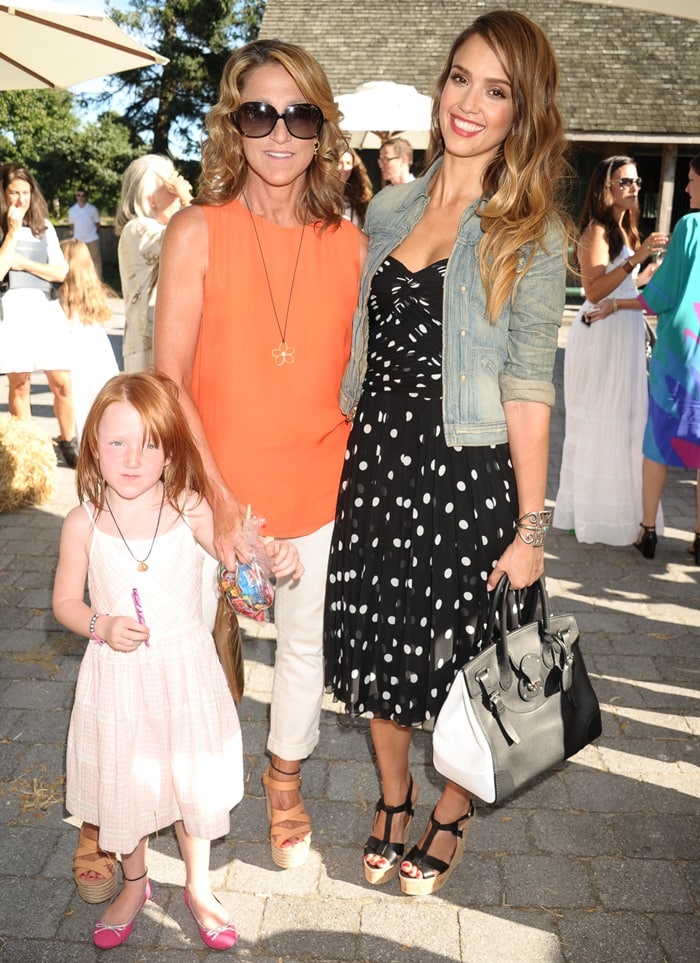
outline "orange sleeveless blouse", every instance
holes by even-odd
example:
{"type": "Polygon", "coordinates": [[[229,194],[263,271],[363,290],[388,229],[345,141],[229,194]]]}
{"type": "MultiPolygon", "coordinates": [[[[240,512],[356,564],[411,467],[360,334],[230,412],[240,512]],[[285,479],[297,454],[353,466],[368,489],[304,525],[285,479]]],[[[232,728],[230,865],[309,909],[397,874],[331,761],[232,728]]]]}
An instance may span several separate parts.
{"type": "Polygon", "coordinates": [[[265,533],[283,538],[309,534],[334,519],[339,481],[349,429],[338,404],[339,386],[350,355],[352,318],[357,303],[360,267],[360,233],[348,220],[319,234],[315,226],[283,228],[257,216],[255,220],[279,322],[283,332],[289,302],[286,342],[294,351],[294,364],[278,364],[273,352],[283,339],[275,317],[263,262],[249,212],[237,199],[221,207],[204,207],[209,237],[209,256],[204,288],[202,319],[194,364],[192,389],[209,443],[224,478],[241,503],[266,520],[265,533]]]}

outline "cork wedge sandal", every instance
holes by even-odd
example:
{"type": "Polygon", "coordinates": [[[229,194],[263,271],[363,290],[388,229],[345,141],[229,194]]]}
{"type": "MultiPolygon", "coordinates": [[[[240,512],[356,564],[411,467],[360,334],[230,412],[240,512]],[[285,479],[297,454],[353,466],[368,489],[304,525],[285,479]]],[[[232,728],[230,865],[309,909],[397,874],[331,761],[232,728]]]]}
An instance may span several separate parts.
{"type": "Polygon", "coordinates": [[[298,791],[302,783],[301,777],[296,772],[298,778],[286,781],[276,779],[269,775],[269,770],[262,775],[268,817],[270,824],[270,838],[272,859],[276,866],[284,869],[298,867],[304,863],[309,853],[312,828],[303,800],[295,806],[287,810],[276,809],[271,806],[267,790],[287,792],[298,791]],[[294,845],[287,846],[283,844],[294,837],[300,840],[294,845]],[[293,823],[292,827],[283,826],[284,823],[293,823]]]}
{"type": "Polygon", "coordinates": [[[104,851],[99,847],[98,841],[87,835],[81,826],[78,842],[73,861],[73,872],[75,881],[80,897],[89,904],[95,904],[107,901],[115,895],[118,884],[116,869],[117,863],[115,855],[104,851]],[[97,879],[80,878],[85,874],[92,872],[102,877],[97,879]]]}

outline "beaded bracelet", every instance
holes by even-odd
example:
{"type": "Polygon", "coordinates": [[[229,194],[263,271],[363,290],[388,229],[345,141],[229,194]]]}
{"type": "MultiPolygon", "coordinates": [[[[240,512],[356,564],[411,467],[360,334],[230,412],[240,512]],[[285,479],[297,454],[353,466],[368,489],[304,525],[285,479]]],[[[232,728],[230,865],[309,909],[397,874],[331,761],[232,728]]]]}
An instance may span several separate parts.
{"type": "Polygon", "coordinates": [[[532,512],[526,513],[517,519],[516,526],[517,533],[525,544],[535,547],[542,547],[545,541],[545,537],[549,529],[552,511],[544,510],[539,512],[532,512]]]}
{"type": "Polygon", "coordinates": [[[98,637],[95,631],[96,622],[100,616],[100,613],[93,613],[89,625],[89,636],[100,645],[104,643],[104,640],[98,637]]]}

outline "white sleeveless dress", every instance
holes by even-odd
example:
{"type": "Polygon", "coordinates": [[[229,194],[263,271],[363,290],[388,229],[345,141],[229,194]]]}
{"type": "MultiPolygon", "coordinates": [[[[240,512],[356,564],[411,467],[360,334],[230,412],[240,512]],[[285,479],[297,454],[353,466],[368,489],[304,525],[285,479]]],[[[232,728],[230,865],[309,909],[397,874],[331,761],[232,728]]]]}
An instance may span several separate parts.
{"type": "MultiPolygon", "coordinates": [[[[121,539],[95,529],[89,558],[89,594],[94,612],[136,616],[131,589],[138,588],[145,620],[151,631],[150,642],[131,653],[115,652],[110,646],[89,641],[80,669],[68,738],[66,807],[75,817],[100,826],[99,842],[103,849],[128,854],[143,837],[183,819],[187,833],[207,840],[222,837],[230,831],[229,812],[244,795],[240,722],[215,650],[213,639],[202,618],[201,568],[204,555],[184,521],[178,521],[172,529],[156,538],[146,572],[140,572],[121,539]]],[[[128,542],[138,559],[145,557],[151,540],[128,542]]]]}
{"type": "MultiPolygon", "coordinates": [[[[586,299],[572,324],[566,346],[564,366],[565,434],[559,484],[553,520],[555,527],[574,530],[580,543],[601,543],[613,546],[631,545],[636,539],[642,515],[642,440],[647,417],[648,399],[644,317],[641,310],[620,310],[589,326],[580,323],[582,314],[592,306],[586,299]]],[[[629,274],[607,297],[620,300],[638,297],[633,274],[629,274]]],[[[624,246],[617,258],[606,267],[607,274],[634,252],[624,246]]],[[[662,519],[660,515],[656,523],[661,531],[662,519]]]]}

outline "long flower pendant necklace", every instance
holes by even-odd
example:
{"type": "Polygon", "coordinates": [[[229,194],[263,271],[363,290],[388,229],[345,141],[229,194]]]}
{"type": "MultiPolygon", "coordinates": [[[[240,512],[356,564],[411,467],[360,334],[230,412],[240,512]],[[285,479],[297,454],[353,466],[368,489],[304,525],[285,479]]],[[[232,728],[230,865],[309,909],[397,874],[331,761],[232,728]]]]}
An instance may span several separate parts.
{"type": "Polygon", "coordinates": [[[290,288],[283,329],[281,326],[273,295],[270,279],[261,243],[252,211],[244,191],[242,195],[248,210],[260,253],[276,323],[280,336],[280,341],[277,347],[272,349],[271,354],[276,365],[294,364],[295,349],[288,344],[286,337],[290,308],[306,225],[303,225],[292,278],[290,288]]]}
{"type": "Polygon", "coordinates": [[[119,526],[112,510],[110,506],[105,491],[105,503],[119,535],[130,554],[137,563],[137,571],[144,572],[148,570],[147,561],[153,549],[158,532],[164,504],[165,493],[165,489],[163,484],[163,492],[155,529],[151,544],[147,554],[143,559],[139,560],[134,554],[126,540],[119,526]]]}

